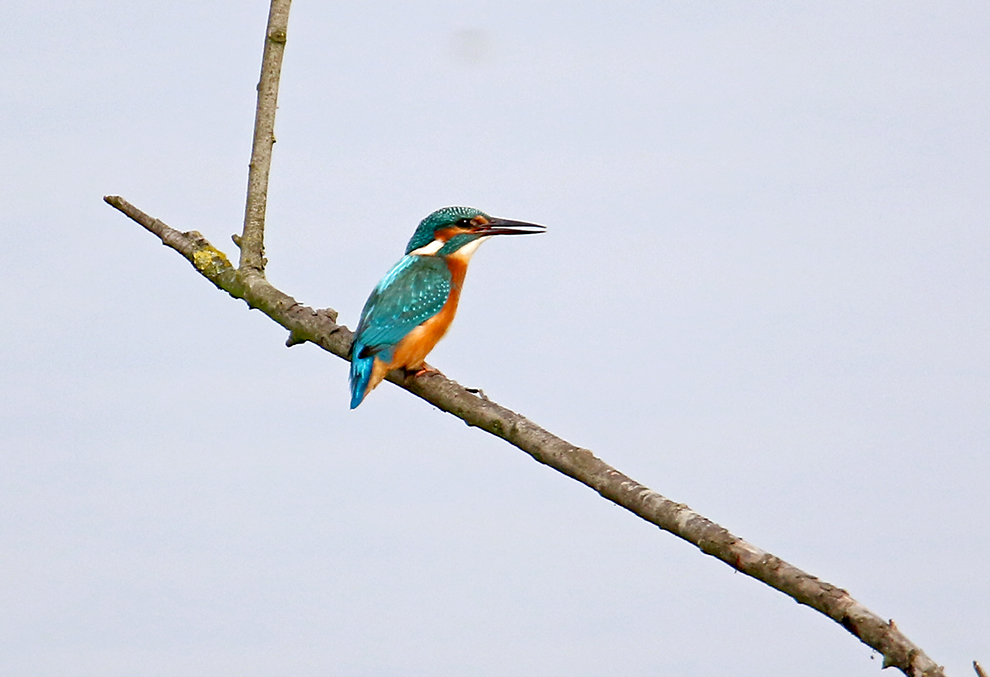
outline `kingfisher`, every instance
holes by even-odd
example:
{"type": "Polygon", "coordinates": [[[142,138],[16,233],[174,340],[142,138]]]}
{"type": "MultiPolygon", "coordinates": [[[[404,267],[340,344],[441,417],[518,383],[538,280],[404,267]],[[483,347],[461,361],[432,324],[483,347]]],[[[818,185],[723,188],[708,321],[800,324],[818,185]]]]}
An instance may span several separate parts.
{"type": "Polygon", "coordinates": [[[469,261],[483,241],[497,235],[534,234],[546,231],[542,225],[493,217],[475,208],[452,206],[436,210],[421,221],[407,245],[404,257],[390,269],[373,290],[363,308],[352,345],[350,375],[351,409],[356,408],[390,371],[399,368],[418,373],[425,371],[424,359],[447,331],[454,318],[469,261]]]}

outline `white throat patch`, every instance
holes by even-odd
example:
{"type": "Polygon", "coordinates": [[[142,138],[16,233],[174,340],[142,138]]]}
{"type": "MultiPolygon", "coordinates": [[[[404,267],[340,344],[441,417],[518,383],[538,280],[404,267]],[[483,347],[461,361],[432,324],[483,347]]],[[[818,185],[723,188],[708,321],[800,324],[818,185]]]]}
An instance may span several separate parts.
{"type": "Polygon", "coordinates": [[[483,236],[465,245],[456,251],[453,255],[466,261],[469,261],[480,245],[492,236],[483,236]]]}

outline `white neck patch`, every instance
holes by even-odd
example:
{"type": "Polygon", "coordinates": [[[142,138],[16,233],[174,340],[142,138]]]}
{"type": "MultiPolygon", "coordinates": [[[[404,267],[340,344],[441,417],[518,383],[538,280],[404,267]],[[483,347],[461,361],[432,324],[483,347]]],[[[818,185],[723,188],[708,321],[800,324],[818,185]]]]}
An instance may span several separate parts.
{"type": "MultiPolygon", "coordinates": [[[[470,259],[484,241],[492,236],[484,236],[472,241],[458,249],[453,255],[466,261],[470,259]]],[[[428,256],[435,255],[447,243],[436,238],[434,241],[424,246],[411,251],[408,255],[413,255],[428,256]]]]}
{"type": "Polygon", "coordinates": [[[442,247],[446,243],[436,238],[434,241],[424,246],[411,251],[408,255],[435,255],[442,247]]]}

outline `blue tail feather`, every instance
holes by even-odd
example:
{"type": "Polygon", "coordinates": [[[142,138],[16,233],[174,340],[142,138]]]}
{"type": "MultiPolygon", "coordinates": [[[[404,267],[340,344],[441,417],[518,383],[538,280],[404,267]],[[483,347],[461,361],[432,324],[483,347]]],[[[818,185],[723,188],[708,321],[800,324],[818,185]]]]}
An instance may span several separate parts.
{"type": "Polygon", "coordinates": [[[350,370],[350,379],[351,397],[350,408],[354,409],[362,402],[366,394],[372,373],[373,364],[375,359],[374,355],[370,355],[363,358],[359,356],[364,345],[356,341],[352,350],[352,358],[350,370]]]}

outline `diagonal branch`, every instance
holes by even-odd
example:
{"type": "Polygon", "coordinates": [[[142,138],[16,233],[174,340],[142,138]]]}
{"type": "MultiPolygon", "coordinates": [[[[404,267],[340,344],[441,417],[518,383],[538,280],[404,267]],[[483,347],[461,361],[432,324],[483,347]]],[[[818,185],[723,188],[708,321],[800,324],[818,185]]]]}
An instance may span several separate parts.
{"type": "MultiPolygon", "coordinates": [[[[611,467],[588,450],[576,446],[551,433],[521,415],[476,394],[437,372],[427,372],[417,377],[398,370],[389,375],[389,380],[441,409],[512,444],[544,464],[592,488],[602,496],[664,530],[674,534],[739,571],[753,577],[835,620],[860,640],[884,655],[884,667],[896,666],[910,677],[944,677],[942,669],[901,633],[893,621],[887,622],[851,597],[847,591],[823,581],[740,538],[686,506],[669,499],[611,467]]],[[[183,233],[173,229],[117,196],[108,196],[103,199],[159,237],[163,243],[179,252],[217,287],[259,309],[290,332],[288,346],[309,341],[342,358],[349,359],[352,332],[336,322],[337,313],[331,309],[317,310],[301,305],[259,276],[251,285],[242,285],[228,259],[196,231],[183,233]]]]}
{"type": "MultiPolygon", "coordinates": [[[[664,530],[674,534],[739,571],[757,579],[829,617],[884,656],[884,667],[895,666],[910,677],[944,677],[944,671],[900,632],[893,621],[885,621],[840,589],[803,571],[741,539],[682,504],[674,502],[614,469],[588,450],[573,445],[514,412],[468,390],[436,371],[412,376],[400,370],[388,375],[389,380],[437,407],[512,444],[544,464],[592,488],[602,496],[664,530]]],[[[258,101],[243,232],[233,240],[242,249],[239,267],[235,269],[226,255],[195,231],[181,233],[117,196],[105,196],[105,201],[157,236],[167,246],[182,254],[198,271],[220,289],[258,309],[289,331],[288,346],[309,341],[344,359],[348,359],[353,335],[346,327],[336,324],[337,312],[331,309],[317,310],[302,305],[269,283],[264,276],[264,223],[279,78],[291,0],[272,0],[258,92],[258,101]]]]}

